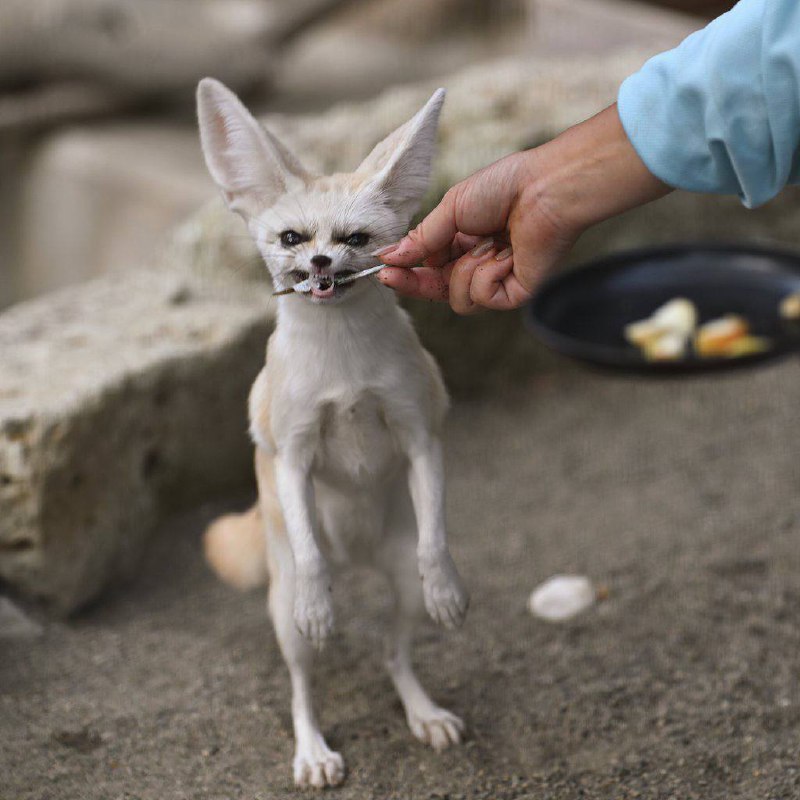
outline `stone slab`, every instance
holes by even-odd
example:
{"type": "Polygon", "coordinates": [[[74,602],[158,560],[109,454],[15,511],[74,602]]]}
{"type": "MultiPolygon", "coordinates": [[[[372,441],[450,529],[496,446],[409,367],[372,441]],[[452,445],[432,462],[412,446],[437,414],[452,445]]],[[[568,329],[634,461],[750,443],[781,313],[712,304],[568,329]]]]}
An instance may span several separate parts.
{"type": "Polygon", "coordinates": [[[252,481],[251,449],[246,432],[246,395],[263,359],[265,342],[272,323],[267,297],[256,288],[215,299],[177,276],[142,272],[101,279],[18,305],[0,316],[0,579],[24,595],[40,599],[54,612],[69,613],[92,599],[116,577],[130,572],[151,529],[163,513],[252,481]]]}

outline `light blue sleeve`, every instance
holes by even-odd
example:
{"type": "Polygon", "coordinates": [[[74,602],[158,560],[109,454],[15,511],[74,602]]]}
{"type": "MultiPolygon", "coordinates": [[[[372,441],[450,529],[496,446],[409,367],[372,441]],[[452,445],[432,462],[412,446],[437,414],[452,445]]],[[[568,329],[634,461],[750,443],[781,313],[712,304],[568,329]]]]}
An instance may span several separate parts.
{"type": "Polygon", "coordinates": [[[741,0],[733,9],[690,36],[675,49],[654,57],[621,85],[617,105],[626,134],[649,170],[668,185],[691,191],[739,195],[747,207],[755,207],[771,199],[788,183],[800,183],[800,0],[741,0]]]}

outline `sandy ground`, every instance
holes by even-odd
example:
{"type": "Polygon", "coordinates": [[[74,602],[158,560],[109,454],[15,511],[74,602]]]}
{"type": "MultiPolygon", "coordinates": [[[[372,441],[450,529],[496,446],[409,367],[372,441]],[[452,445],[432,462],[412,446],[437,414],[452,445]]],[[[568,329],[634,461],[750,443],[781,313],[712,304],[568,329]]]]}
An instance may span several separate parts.
{"type": "MultiPolygon", "coordinates": [[[[336,586],[339,628],[317,670],[319,706],[324,731],[349,764],[346,786],[329,794],[340,799],[680,798],[769,800],[800,797],[800,534],[798,365],[796,361],[763,371],[710,381],[638,383],[567,371],[546,375],[480,400],[456,404],[448,431],[449,503],[453,549],[473,595],[466,627],[452,635],[428,625],[421,630],[416,659],[434,697],[466,718],[470,733],[464,745],[438,757],[411,738],[380,661],[383,586],[367,573],[336,586]],[[576,620],[557,627],[532,618],[524,608],[529,592],[540,581],[557,572],[583,572],[609,587],[610,599],[576,620]]],[[[293,795],[289,765],[292,749],[287,676],[265,617],[263,594],[239,595],[214,581],[199,557],[199,533],[214,509],[207,508],[172,522],[153,545],[141,578],[70,624],[50,624],[42,639],[0,644],[0,796],[3,800],[281,798],[293,795]]]]}

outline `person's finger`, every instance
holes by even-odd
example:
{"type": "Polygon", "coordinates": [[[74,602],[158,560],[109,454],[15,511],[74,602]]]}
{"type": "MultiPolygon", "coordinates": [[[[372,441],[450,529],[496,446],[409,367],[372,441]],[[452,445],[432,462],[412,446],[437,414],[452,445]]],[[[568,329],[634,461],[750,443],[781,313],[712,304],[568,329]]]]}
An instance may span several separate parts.
{"type": "Polygon", "coordinates": [[[388,267],[377,274],[378,279],[384,284],[403,296],[440,302],[448,302],[449,295],[447,279],[449,275],[448,271],[438,268],[428,268],[424,267],[413,269],[394,267],[388,267]]]}
{"type": "Polygon", "coordinates": [[[522,304],[529,298],[529,294],[523,289],[514,275],[514,256],[511,248],[506,248],[490,259],[486,259],[478,266],[472,279],[470,291],[470,299],[478,306],[494,310],[508,310],[522,304]]]}
{"type": "Polygon", "coordinates": [[[466,253],[472,250],[482,242],[486,237],[470,235],[459,232],[452,241],[447,249],[427,258],[422,262],[425,267],[442,268],[451,263],[451,265],[466,253]]]}
{"type": "Polygon", "coordinates": [[[445,193],[441,201],[425,218],[420,224],[390,250],[385,249],[376,251],[375,255],[391,266],[411,266],[429,259],[441,259],[445,254],[449,255],[450,247],[458,232],[456,221],[456,202],[457,186],[445,193]]]}
{"type": "Polygon", "coordinates": [[[471,284],[474,274],[481,264],[493,258],[495,251],[495,245],[492,239],[483,241],[471,251],[457,260],[453,266],[449,280],[449,302],[455,312],[464,315],[474,313],[480,310],[471,297],[471,284]]]}

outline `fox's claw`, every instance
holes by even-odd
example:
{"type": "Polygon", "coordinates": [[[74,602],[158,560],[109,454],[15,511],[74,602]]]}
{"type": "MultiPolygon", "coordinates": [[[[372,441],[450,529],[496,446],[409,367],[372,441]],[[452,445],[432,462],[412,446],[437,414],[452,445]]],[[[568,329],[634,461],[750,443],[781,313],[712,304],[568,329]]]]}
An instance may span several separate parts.
{"type": "Polygon", "coordinates": [[[345,767],[344,762],[340,754],[330,750],[321,736],[317,735],[312,741],[302,746],[298,745],[293,764],[294,780],[296,785],[301,788],[313,787],[319,789],[336,786],[342,783],[345,777],[345,767]]]}
{"type": "Polygon", "coordinates": [[[421,561],[420,566],[425,606],[431,618],[436,622],[452,629],[458,627],[463,623],[469,604],[469,595],[449,554],[444,554],[431,561],[421,561]]]}
{"type": "Polygon", "coordinates": [[[321,648],[333,628],[334,618],[330,584],[327,577],[304,578],[297,577],[295,588],[294,621],[302,636],[308,640],[317,648],[321,648]]]}
{"type": "Polygon", "coordinates": [[[436,706],[432,706],[420,713],[409,714],[408,722],[413,735],[422,742],[432,747],[435,751],[439,752],[462,741],[465,726],[462,720],[447,710],[436,706]]]}

